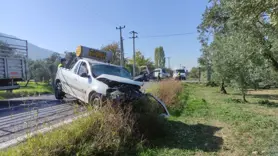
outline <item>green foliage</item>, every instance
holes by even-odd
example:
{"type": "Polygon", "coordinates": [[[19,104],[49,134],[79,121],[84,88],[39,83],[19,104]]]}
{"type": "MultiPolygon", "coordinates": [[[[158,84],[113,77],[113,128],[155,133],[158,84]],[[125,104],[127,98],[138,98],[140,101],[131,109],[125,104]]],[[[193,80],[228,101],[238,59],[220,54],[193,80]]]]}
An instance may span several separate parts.
{"type": "MultiPolygon", "coordinates": [[[[139,67],[142,66],[148,66],[149,70],[150,70],[155,67],[152,66],[154,66],[153,63],[150,58],[145,58],[145,56],[140,52],[142,51],[136,51],[135,56],[136,65],[135,69],[138,75],[140,71],[139,72],[139,67]]],[[[129,63],[124,66],[131,72],[133,72],[133,59],[129,59],[128,62],[129,63]]]]}
{"type": "MultiPolygon", "coordinates": [[[[47,82],[51,79],[51,75],[50,68],[46,68],[49,66],[51,66],[51,64],[46,64],[48,63],[44,60],[38,60],[32,61],[34,60],[28,60],[28,68],[29,66],[28,73],[29,73],[28,75],[29,79],[33,79],[38,82],[42,82],[43,81],[47,82]]],[[[56,67],[57,69],[57,66],[56,67]]]]}
{"type": "Polygon", "coordinates": [[[111,51],[113,53],[113,57],[111,63],[113,64],[120,65],[120,55],[121,57],[120,52],[121,52],[119,43],[115,42],[112,43],[101,47],[101,50],[107,51],[111,51]]]}
{"type": "Polygon", "coordinates": [[[162,68],[160,67],[164,68],[165,66],[165,62],[166,62],[165,58],[165,54],[164,50],[162,46],[158,46],[160,47],[155,48],[155,57],[154,55],[155,61],[155,67],[159,67],[162,68]]]}
{"type": "Polygon", "coordinates": [[[192,68],[189,73],[189,77],[194,79],[198,79],[199,77],[199,68],[197,67],[192,67],[192,68]]]}
{"type": "Polygon", "coordinates": [[[15,54],[15,50],[12,48],[6,43],[2,41],[0,41],[0,53],[5,55],[6,56],[14,56],[15,54]]]}
{"type": "MultiPolygon", "coordinates": [[[[125,64],[125,68],[131,73],[133,73],[133,64],[125,64]]],[[[139,70],[138,66],[135,66],[135,71],[138,72],[139,70]]]]}
{"type": "MultiPolygon", "coordinates": [[[[145,58],[145,56],[140,52],[142,51],[136,51],[135,56],[135,60],[136,66],[152,66],[153,64],[153,63],[150,58],[145,58]]],[[[133,59],[130,59],[129,62],[129,64],[133,64],[133,59]]]]}
{"type": "Polygon", "coordinates": [[[278,2],[273,0],[267,1],[262,0],[246,1],[240,2],[236,0],[211,0],[203,15],[202,23],[198,27],[199,34],[199,39],[202,45],[202,54],[198,61],[201,66],[212,66],[213,76],[213,80],[220,82],[230,83],[235,87],[240,89],[243,95],[245,94],[248,87],[257,88],[259,82],[263,82],[276,81],[276,75],[274,70],[278,71],[278,51],[278,38],[277,36],[278,28],[276,23],[277,19],[277,6],[278,2]]]}

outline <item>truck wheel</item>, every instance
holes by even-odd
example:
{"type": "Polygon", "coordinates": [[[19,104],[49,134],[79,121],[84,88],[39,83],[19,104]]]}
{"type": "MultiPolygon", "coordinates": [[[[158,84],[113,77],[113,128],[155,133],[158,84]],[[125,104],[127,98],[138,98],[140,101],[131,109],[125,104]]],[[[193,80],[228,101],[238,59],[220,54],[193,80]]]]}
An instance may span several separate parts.
{"type": "Polygon", "coordinates": [[[62,90],[62,86],[61,82],[57,82],[55,86],[55,98],[59,100],[62,100],[64,96],[64,92],[62,90]]]}
{"type": "Polygon", "coordinates": [[[91,104],[94,108],[95,109],[100,109],[98,108],[102,107],[103,101],[101,95],[96,93],[92,93],[89,98],[89,104],[91,104]]]}

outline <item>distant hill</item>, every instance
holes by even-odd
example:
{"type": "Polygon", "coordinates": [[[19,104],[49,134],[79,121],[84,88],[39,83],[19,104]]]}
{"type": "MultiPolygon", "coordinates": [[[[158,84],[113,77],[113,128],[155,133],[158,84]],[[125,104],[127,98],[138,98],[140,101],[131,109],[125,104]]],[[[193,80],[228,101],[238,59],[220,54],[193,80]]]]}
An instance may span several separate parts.
{"type": "MultiPolygon", "coordinates": [[[[28,43],[28,58],[30,58],[34,60],[40,59],[44,59],[48,57],[55,52],[53,51],[39,47],[29,42],[28,43]]],[[[1,37],[0,38],[0,40],[8,43],[11,44],[24,45],[24,42],[20,41],[19,41],[8,39],[1,37]]],[[[1,36],[11,37],[19,39],[20,38],[14,37],[16,36],[9,35],[2,33],[0,33],[0,37],[1,36]]],[[[22,40],[27,40],[28,42],[28,39],[24,39],[22,40]]]]}

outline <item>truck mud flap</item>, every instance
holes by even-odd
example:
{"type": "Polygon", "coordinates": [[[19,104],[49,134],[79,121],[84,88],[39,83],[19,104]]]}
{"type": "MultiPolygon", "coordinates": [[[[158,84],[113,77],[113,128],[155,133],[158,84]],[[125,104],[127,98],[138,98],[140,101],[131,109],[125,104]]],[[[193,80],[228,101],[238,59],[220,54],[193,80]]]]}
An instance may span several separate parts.
{"type": "Polygon", "coordinates": [[[149,93],[147,93],[144,95],[151,97],[156,101],[162,106],[163,106],[164,110],[165,110],[165,114],[162,114],[160,115],[166,118],[167,118],[171,115],[170,114],[164,102],[163,103],[160,99],[153,95],[149,93]]]}

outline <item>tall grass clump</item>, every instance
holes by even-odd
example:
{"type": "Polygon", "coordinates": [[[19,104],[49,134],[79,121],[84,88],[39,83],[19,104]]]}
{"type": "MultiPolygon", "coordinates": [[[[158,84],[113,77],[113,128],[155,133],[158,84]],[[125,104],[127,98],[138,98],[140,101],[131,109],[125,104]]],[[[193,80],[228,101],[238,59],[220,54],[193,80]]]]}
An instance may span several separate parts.
{"type": "Polygon", "coordinates": [[[184,84],[181,83],[183,82],[172,80],[166,80],[160,82],[157,87],[156,90],[152,91],[153,94],[159,98],[165,103],[171,114],[171,115],[178,116],[181,114],[185,106],[188,99],[188,91],[184,84]]]}

